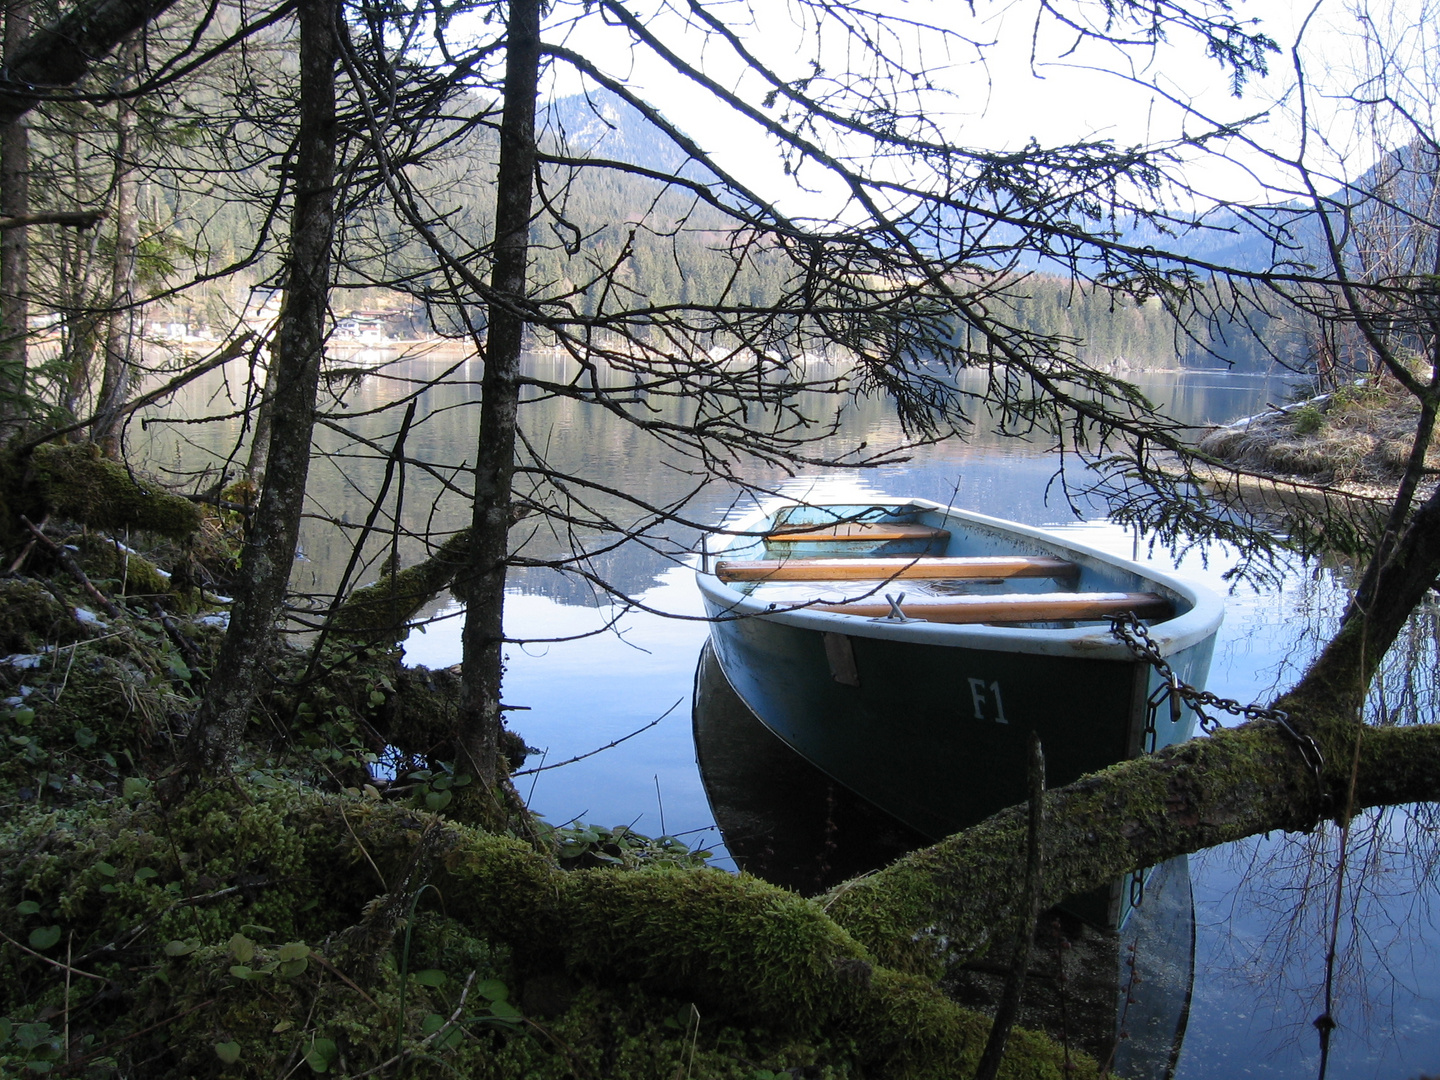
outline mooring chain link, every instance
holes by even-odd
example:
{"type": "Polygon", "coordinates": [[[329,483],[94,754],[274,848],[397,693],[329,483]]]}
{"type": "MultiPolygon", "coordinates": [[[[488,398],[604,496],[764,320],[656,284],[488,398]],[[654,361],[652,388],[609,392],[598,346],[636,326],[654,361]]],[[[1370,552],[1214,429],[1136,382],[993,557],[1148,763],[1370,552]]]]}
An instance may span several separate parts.
{"type": "Polygon", "coordinates": [[[1296,748],[1304,762],[1313,774],[1323,799],[1326,795],[1323,777],[1324,757],[1314,738],[1299,733],[1290,725],[1287,712],[1254,704],[1244,705],[1232,699],[1221,698],[1208,690],[1201,690],[1184,683],[1165,659],[1144,623],[1131,611],[1110,617],[1112,634],[1130,649],[1138,658],[1152,666],[1161,677],[1163,683],[1147,700],[1147,733],[1155,733],[1155,720],[1161,707],[1168,704],[1172,721],[1178,721],[1182,701],[1189,704],[1207,735],[1220,728],[1219,719],[1205,710],[1213,709],[1250,720],[1268,720],[1274,722],[1285,736],[1296,748]]]}

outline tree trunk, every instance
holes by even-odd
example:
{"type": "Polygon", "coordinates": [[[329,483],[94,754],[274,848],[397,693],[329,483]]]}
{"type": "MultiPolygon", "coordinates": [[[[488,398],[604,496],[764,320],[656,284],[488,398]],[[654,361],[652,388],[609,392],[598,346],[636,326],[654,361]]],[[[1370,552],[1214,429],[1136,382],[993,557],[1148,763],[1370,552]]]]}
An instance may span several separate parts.
{"type": "Polygon", "coordinates": [[[539,63],[539,0],[510,0],[507,61],[498,173],[492,284],[495,295],[489,305],[469,561],[457,585],[467,606],[463,638],[463,664],[458,739],[463,765],[487,791],[496,778],[501,711],[503,608],[519,394],[519,360],[527,321],[524,315],[533,184],[536,161],[534,130],[539,63]]]}
{"type": "MultiPolygon", "coordinates": [[[[8,433],[24,414],[25,377],[27,364],[28,306],[28,229],[20,228],[0,232],[0,432],[8,433]]],[[[28,216],[29,143],[27,122],[19,115],[12,118],[0,118],[0,217],[17,218],[28,216]]],[[[5,13],[4,58],[8,70],[21,50],[31,27],[29,0],[12,0],[5,13]]]]}
{"type": "MultiPolygon", "coordinates": [[[[115,150],[115,246],[112,263],[111,290],[104,346],[104,361],[101,387],[91,439],[110,456],[117,456],[121,413],[131,385],[131,355],[135,340],[136,316],[134,305],[135,258],[139,240],[138,181],[134,165],[136,108],[132,101],[122,98],[117,104],[117,134],[115,150]]],[[[133,70],[139,58],[138,41],[132,41],[124,50],[121,60],[123,88],[133,81],[133,70]]]]}
{"type": "MultiPolygon", "coordinates": [[[[72,417],[80,417],[84,408],[91,405],[93,364],[100,324],[91,285],[99,263],[97,256],[100,230],[95,228],[88,235],[77,232],[62,236],[57,251],[57,307],[62,311],[60,365],[66,381],[60,402],[63,412],[72,417]]],[[[86,196],[82,182],[84,153],[80,131],[65,132],[66,147],[73,190],[67,194],[78,205],[86,196]]]]}
{"type": "Polygon", "coordinates": [[[271,381],[270,373],[275,368],[274,349],[273,345],[265,348],[260,354],[264,357],[263,366],[257,366],[254,374],[258,377],[260,384],[254,411],[255,419],[251,445],[245,468],[245,478],[258,489],[264,482],[272,429],[273,398],[270,393],[271,381]]]}
{"type": "Polygon", "coordinates": [[[300,115],[294,178],[294,202],[287,272],[287,298],[277,329],[276,350],[269,378],[273,388],[273,414],[265,484],[242,555],[241,576],[228,632],[188,741],[188,773],[225,769],[241,741],[265,658],[273,644],[295,553],[307,481],[319,375],[324,348],[332,247],[335,225],[333,186],[337,147],[335,67],[338,51],[334,0],[301,0],[298,7],[300,34],[300,115]]]}

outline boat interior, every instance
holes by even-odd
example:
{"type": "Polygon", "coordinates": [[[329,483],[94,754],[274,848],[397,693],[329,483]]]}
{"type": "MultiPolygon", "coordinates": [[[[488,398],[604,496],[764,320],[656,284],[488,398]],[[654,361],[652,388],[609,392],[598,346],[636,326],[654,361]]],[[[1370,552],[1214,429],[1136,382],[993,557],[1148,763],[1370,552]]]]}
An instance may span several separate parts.
{"type": "Polygon", "coordinates": [[[1163,621],[1176,613],[1176,602],[1134,571],[1026,535],[930,507],[903,505],[788,506],[778,509],[758,532],[740,539],[714,564],[715,577],[740,591],[769,601],[870,618],[1054,628],[1107,620],[1126,611],[1151,621],[1163,621]]]}

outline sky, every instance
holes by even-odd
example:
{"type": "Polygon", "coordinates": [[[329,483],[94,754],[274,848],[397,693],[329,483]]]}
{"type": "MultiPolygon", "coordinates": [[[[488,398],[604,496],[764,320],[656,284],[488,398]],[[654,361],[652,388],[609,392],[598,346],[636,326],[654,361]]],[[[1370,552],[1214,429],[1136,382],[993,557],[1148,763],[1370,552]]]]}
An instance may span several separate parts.
{"type": "MultiPolygon", "coordinates": [[[[1266,146],[1294,155],[1298,142],[1291,48],[1305,27],[1300,53],[1318,85],[1309,100],[1311,116],[1336,145],[1332,148],[1312,139],[1309,152],[1331,172],[1356,174],[1375,159],[1368,138],[1352,139],[1353,119],[1337,106],[1336,93],[1354,86],[1360,59],[1354,27],[1355,0],[1248,0],[1235,6],[1240,18],[1257,20],[1282,49],[1272,57],[1269,77],[1252,80],[1239,99],[1233,95],[1227,74],[1188,35],[1178,31],[1160,48],[1122,50],[1095,44],[1072,48],[1074,35],[1052,21],[1037,26],[1034,0],[1002,0],[968,7],[962,3],[880,0],[884,13],[904,19],[941,22],[958,36],[947,46],[936,32],[896,33],[885,40],[884,53],[911,70],[928,69],[937,90],[926,95],[926,117],[952,141],[997,150],[1020,148],[1032,138],[1045,145],[1099,138],[1127,145],[1174,138],[1203,128],[1198,116],[1228,122],[1268,113],[1251,131],[1266,146]]],[[[841,197],[817,170],[803,170],[798,182],[784,172],[764,136],[694,85],[630,48],[629,34],[590,14],[572,23],[557,23],[548,31],[595,58],[712,147],[718,147],[721,160],[753,185],[810,202],[841,197]]],[[[736,1],[707,5],[728,18],[751,48],[788,79],[811,74],[810,59],[818,54],[825,73],[856,67],[857,52],[833,33],[818,35],[804,8],[792,3],[748,4],[736,1]]],[[[1231,143],[1221,152],[1192,153],[1186,174],[1196,188],[1223,198],[1263,201],[1293,190],[1293,178],[1256,151],[1231,143]]],[[[679,29],[681,20],[667,0],[655,0],[645,25],[668,38],[722,85],[757,103],[767,88],[733,61],[725,47],[679,29]]],[[[1396,38],[1412,50],[1426,43],[1404,29],[1405,22],[1435,23],[1419,15],[1427,0],[1375,1],[1379,17],[1399,20],[1396,38]]],[[[579,82],[563,75],[551,86],[554,94],[576,92],[579,82]]],[[[1095,13],[1099,5],[1078,0],[1062,10],[1095,13]]],[[[1402,63],[1425,64],[1411,54],[1402,63]]]]}

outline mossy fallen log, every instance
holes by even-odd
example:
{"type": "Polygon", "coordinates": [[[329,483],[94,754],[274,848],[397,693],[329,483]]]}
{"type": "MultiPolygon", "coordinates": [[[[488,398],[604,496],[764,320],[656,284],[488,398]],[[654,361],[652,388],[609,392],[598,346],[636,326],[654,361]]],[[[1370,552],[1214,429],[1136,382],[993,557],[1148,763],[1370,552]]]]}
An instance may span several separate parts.
{"type": "MultiPolygon", "coordinates": [[[[220,1058],[228,1077],[274,1076],[314,1053],[322,1065],[341,1058],[352,1075],[384,1064],[397,1044],[472,1077],[530,1076],[607,1075],[670,1077],[699,1051],[700,1076],[753,1077],[757,1060],[794,1063],[829,1077],[947,1078],[973,1071],[989,1022],[950,1003],[928,980],[882,968],[816,904],[750,877],[673,869],[563,871],[526,844],[394,805],[342,795],[326,796],[270,780],[263,785],[228,783],[163,808],[137,788],[130,798],[59,813],[26,812],[0,829],[0,932],[33,948],[4,950],[0,970],[4,1014],[28,1022],[65,999],[87,1015],[87,1030],[111,1041],[158,1078],[210,1073],[220,1058]],[[414,932],[399,935],[364,986],[346,979],[338,942],[386,893],[408,879],[414,932]],[[465,1037],[426,1042],[456,1009],[461,987],[478,988],[465,1037]],[[562,1012],[547,1016],[529,988],[557,975],[571,984],[562,1012]],[[693,1028],[675,1023],[676,1013],[698,1017],[693,1028]]],[[[1005,1077],[1095,1076],[1094,1066],[1038,1035],[1017,1034],[1005,1077]]]]}
{"type": "Polygon", "coordinates": [[[334,613],[330,621],[331,632],[347,637],[368,641],[394,641],[403,637],[409,621],[427,602],[454,583],[456,576],[467,564],[471,532],[466,528],[454,534],[428,558],[420,563],[396,572],[383,574],[378,581],[354,591],[334,613]]]}
{"type": "MultiPolygon", "coordinates": [[[[1356,812],[1371,807],[1440,798],[1440,725],[1376,728],[1335,717],[1311,725],[1325,761],[1320,778],[1278,725],[1263,720],[1168,748],[1156,754],[1123,762],[1046,795],[1044,904],[1106,884],[1128,871],[1227,842],[1271,831],[1306,831],[1350,805],[1356,812]],[[1355,792],[1349,791],[1354,764],[1355,792]]],[[[1014,807],[871,875],[838,886],[819,900],[829,914],[885,965],[935,975],[945,965],[980,955],[994,940],[1008,940],[1023,902],[1020,886],[1025,845],[1025,807],[1014,807]]]]}
{"type": "Polygon", "coordinates": [[[76,549],[78,563],[91,579],[107,579],[114,587],[114,597],[129,596],[154,596],[169,595],[172,590],[170,575],[161,571],[153,562],[136,552],[125,549],[109,538],[94,534],[79,534],[65,539],[63,543],[76,549]]]}
{"type": "Polygon", "coordinates": [[[131,529],[145,531],[176,540],[186,540],[200,528],[203,512],[195,503],[164,490],[157,481],[152,484],[118,462],[101,456],[96,448],[86,445],[60,445],[51,443],[36,447],[29,457],[29,472],[41,500],[50,512],[97,528],[112,530],[131,529]]]}

